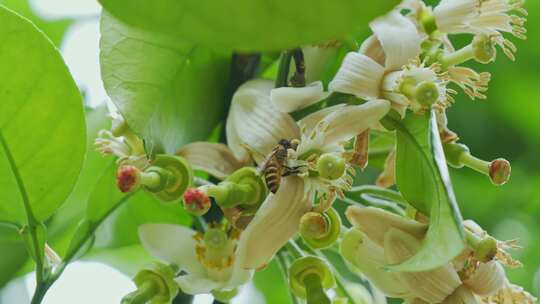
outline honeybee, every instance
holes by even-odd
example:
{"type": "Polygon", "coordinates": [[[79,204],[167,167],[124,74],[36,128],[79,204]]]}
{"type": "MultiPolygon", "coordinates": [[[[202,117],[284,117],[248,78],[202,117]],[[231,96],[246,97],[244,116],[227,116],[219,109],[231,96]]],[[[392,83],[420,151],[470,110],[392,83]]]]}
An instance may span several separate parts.
{"type": "Polygon", "coordinates": [[[287,166],[288,152],[289,149],[297,150],[296,149],[298,145],[298,140],[293,140],[282,139],[278,143],[265,159],[259,166],[259,170],[264,176],[267,187],[272,193],[276,193],[279,188],[282,178],[289,175],[299,173],[299,167],[295,167],[291,168],[287,166]]]}

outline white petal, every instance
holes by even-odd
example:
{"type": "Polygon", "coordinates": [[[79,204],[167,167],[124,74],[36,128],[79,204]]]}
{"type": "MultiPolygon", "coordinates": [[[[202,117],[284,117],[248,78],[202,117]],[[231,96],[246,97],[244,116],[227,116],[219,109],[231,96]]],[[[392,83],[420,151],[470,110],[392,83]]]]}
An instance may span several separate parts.
{"type": "Polygon", "coordinates": [[[445,33],[457,33],[470,32],[471,30],[467,29],[467,24],[478,16],[480,7],[480,0],[443,0],[434,8],[433,13],[439,30],[445,33]]]}
{"type": "Polygon", "coordinates": [[[176,264],[181,269],[193,275],[203,276],[207,273],[198,260],[195,252],[196,241],[193,239],[194,231],[186,227],[170,224],[144,224],[139,227],[139,237],[145,249],[153,256],[163,261],[176,264]]]}
{"type": "Polygon", "coordinates": [[[323,146],[332,146],[352,138],[374,125],[390,111],[390,103],[385,100],[371,100],[361,105],[347,106],[335,112],[324,119],[327,126],[324,136],[324,141],[323,146]]]}
{"type": "Polygon", "coordinates": [[[243,259],[240,265],[247,269],[257,269],[267,264],[278,250],[289,240],[294,236],[298,229],[300,219],[311,207],[310,197],[304,197],[304,181],[300,178],[295,176],[291,176],[283,179],[278,191],[275,195],[270,194],[258,211],[252,221],[242,233],[238,245],[237,254],[239,259],[243,259]]]}
{"type": "Polygon", "coordinates": [[[201,276],[189,275],[185,275],[177,278],[174,280],[179,284],[180,288],[184,293],[194,295],[208,293],[215,289],[220,289],[224,286],[223,282],[219,282],[206,278],[208,277],[201,276]]]}
{"type": "Polygon", "coordinates": [[[385,72],[384,67],[379,64],[371,58],[363,54],[351,52],[345,56],[340,68],[329,85],[329,90],[333,92],[338,92],[352,94],[363,99],[375,99],[380,97],[380,87],[385,72]]]}
{"type": "Polygon", "coordinates": [[[374,286],[381,290],[385,294],[390,297],[394,297],[405,298],[411,296],[400,280],[396,273],[388,272],[382,268],[385,264],[383,248],[371,240],[363,233],[359,230],[353,228],[344,234],[340,246],[340,252],[344,259],[353,266],[352,269],[366,276],[374,286]]]}
{"type": "Polygon", "coordinates": [[[224,178],[243,166],[249,164],[248,160],[241,161],[237,159],[226,145],[220,143],[196,142],[184,146],[176,152],[176,154],[185,158],[191,165],[195,169],[204,171],[220,179],[224,178]]]}
{"type": "Polygon", "coordinates": [[[472,275],[464,281],[464,285],[465,285],[472,291],[476,294],[483,297],[490,296],[494,294],[499,290],[504,287],[506,280],[506,276],[505,271],[502,265],[497,261],[491,261],[487,263],[481,263],[472,275]]]}
{"type": "Polygon", "coordinates": [[[374,60],[382,66],[386,65],[385,64],[385,55],[384,50],[380,42],[375,35],[372,35],[366,39],[362,44],[360,48],[360,53],[364,54],[368,56],[374,60]]]}
{"type": "Polygon", "coordinates": [[[254,158],[260,161],[269,153],[281,139],[290,139],[299,138],[299,129],[293,118],[288,114],[277,111],[270,101],[270,92],[273,88],[273,82],[268,80],[259,80],[250,81],[240,87],[233,97],[226,127],[227,137],[229,146],[238,159],[245,159],[247,153],[246,144],[255,153],[254,158]]]}
{"type": "MultiPolygon", "coordinates": [[[[464,286],[460,286],[459,288],[454,291],[454,293],[444,300],[441,304],[476,304],[480,303],[472,292],[471,290],[464,286]]],[[[512,303],[518,303],[513,301],[512,301],[512,303]]]]}
{"type": "Polygon", "coordinates": [[[298,120],[298,124],[302,130],[302,134],[303,133],[309,134],[315,127],[315,126],[327,116],[346,106],[343,104],[339,104],[337,105],[322,109],[308,115],[299,121],[298,120]]]}
{"type": "Polygon", "coordinates": [[[394,11],[373,21],[370,26],[375,35],[380,42],[385,52],[385,66],[386,70],[396,70],[407,64],[411,59],[415,59],[421,53],[421,38],[414,23],[406,17],[402,15],[398,12],[394,11]]]}
{"type": "Polygon", "coordinates": [[[270,96],[271,101],[275,108],[282,112],[290,113],[291,112],[302,109],[320,101],[328,96],[328,93],[324,91],[323,85],[321,81],[317,81],[304,87],[288,87],[276,88],[271,91],[270,96]]]}
{"type": "MultiPolygon", "coordinates": [[[[406,287],[417,297],[422,299],[430,303],[439,303],[454,292],[454,291],[461,283],[459,276],[450,264],[426,272],[397,272],[406,287]]],[[[409,234],[397,229],[391,229],[385,234],[384,247],[385,258],[388,264],[395,264],[400,263],[413,256],[419,250],[421,242],[409,234]]]]}
{"type": "Polygon", "coordinates": [[[346,217],[353,226],[362,231],[372,240],[381,246],[384,246],[384,239],[385,235],[390,229],[394,228],[408,233],[420,240],[424,237],[427,230],[427,225],[417,222],[378,208],[370,207],[365,207],[351,206],[347,208],[346,217]]]}

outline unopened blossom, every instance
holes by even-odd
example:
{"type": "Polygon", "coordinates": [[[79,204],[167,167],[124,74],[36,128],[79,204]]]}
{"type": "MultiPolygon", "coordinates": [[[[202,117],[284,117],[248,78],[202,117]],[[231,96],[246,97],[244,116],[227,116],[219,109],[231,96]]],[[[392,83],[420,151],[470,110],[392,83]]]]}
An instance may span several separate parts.
{"type": "Polygon", "coordinates": [[[296,108],[302,108],[323,96],[322,88],[300,88],[284,91],[273,91],[273,82],[265,80],[255,80],[247,83],[240,88],[233,98],[227,124],[228,143],[238,156],[248,153],[260,164],[270,153],[281,139],[299,140],[296,150],[290,149],[287,166],[298,168],[298,172],[292,176],[282,178],[281,184],[276,194],[270,194],[242,235],[251,240],[246,243],[246,260],[244,266],[248,268],[258,268],[266,264],[281,247],[297,232],[301,217],[313,208],[315,196],[319,197],[318,206],[324,210],[330,206],[337,194],[350,188],[352,181],[349,170],[344,166],[342,172],[336,176],[332,174],[316,174],[322,165],[330,166],[322,169],[327,170],[334,169],[333,164],[339,167],[339,162],[344,152],[344,143],[379,121],[389,111],[389,102],[380,100],[374,100],[358,106],[338,106],[322,110],[309,115],[297,123],[287,112],[292,108],[279,109],[279,98],[295,99],[296,108]]]}
{"type": "Polygon", "coordinates": [[[246,256],[238,252],[237,248],[242,246],[237,233],[225,230],[221,227],[214,227],[207,230],[204,234],[190,229],[186,227],[169,224],[146,224],[139,227],[139,236],[143,245],[148,252],[162,261],[174,264],[183,272],[175,279],[182,291],[192,295],[217,291],[232,290],[246,283],[251,279],[253,271],[246,270],[243,266],[246,256]]]}
{"type": "Polygon", "coordinates": [[[409,19],[395,11],[373,21],[370,26],[374,34],[363,43],[359,52],[351,52],[347,54],[339,70],[329,86],[330,90],[354,95],[359,98],[367,100],[378,99],[384,99],[390,101],[393,109],[397,111],[403,116],[408,108],[416,112],[420,112],[436,103],[445,103],[447,98],[446,86],[447,80],[439,71],[439,67],[435,65],[427,67],[417,59],[421,52],[421,38],[414,23],[409,19]]]}

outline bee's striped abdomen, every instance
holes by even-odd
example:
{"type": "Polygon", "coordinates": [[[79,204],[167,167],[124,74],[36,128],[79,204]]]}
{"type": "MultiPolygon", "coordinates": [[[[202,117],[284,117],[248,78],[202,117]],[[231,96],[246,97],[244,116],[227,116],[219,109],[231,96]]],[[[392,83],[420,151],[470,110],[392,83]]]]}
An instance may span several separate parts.
{"type": "Polygon", "coordinates": [[[267,187],[272,193],[276,193],[279,188],[281,180],[281,166],[278,162],[274,161],[270,161],[266,167],[264,173],[265,179],[267,187]]]}

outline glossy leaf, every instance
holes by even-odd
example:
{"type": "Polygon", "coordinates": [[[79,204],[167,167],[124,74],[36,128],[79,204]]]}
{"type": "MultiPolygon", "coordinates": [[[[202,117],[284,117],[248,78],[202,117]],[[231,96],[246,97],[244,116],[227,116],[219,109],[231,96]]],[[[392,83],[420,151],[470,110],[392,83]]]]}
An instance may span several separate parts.
{"type": "Polygon", "coordinates": [[[79,91],[58,51],[46,36],[27,20],[0,5],[0,74],[5,76],[0,83],[0,130],[5,142],[0,151],[0,220],[22,225],[27,222],[26,212],[32,212],[38,222],[47,219],[64,201],[71,191],[76,181],[82,165],[85,149],[85,127],[83,107],[79,91]],[[23,201],[23,191],[28,195],[28,205],[25,212],[23,201]]]}
{"type": "Polygon", "coordinates": [[[172,0],[149,1],[141,0],[124,1],[120,0],[100,0],[101,4],[114,15],[127,23],[144,29],[171,35],[183,40],[185,39],[213,47],[217,46],[241,50],[280,50],[306,44],[312,44],[345,37],[353,33],[360,27],[364,27],[375,17],[385,13],[400,1],[394,0],[374,1],[340,0],[331,1],[323,0],[298,0],[294,1],[282,0],[238,0],[233,3],[222,0],[207,1],[187,0],[182,1],[172,0]]]}
{"type": "Polygon", "coordinates": [[[434,115],[428,114],[422,116],[414,115],[408,115],[402,123],[394,121],[397,131],[397,148],[396,171],[397,186],[405,199],[418,210],[430,217],[430,225],[425,239],[418,253],[401,264],[389,266],[389,269],[399,271],[425,271],[441,266],[449,262],[464,249],[462,218],[454,195],[434,115]]]}
{"type": "Polygon", "coordinates": [[[48,241],[58,254],[63,255],[78,224],[85,214],[88,199],[91,193],[98,181],[105,171],[113,161],[112,157],[108,157],[104,156],[96,150],[94,143],[100,129],[110,129],[111,121],[106,106],[102,106],[98,108],[86,110],[87,132],[87,148],[86,157],[80,175],[72,192],[61,207],[47,224],[48,241]]]}
{"type": "Polygon", "coordinates": [[[9,250],[0,250],[0,290],[17,272],[24,264],[28,258],[28,254],[26,248],[17,231],[14,227],[11,227],[0,225],[0,248],[9,248],[9,250]]]}
{"type": "Polygon", "coordinates": [[[105,12],[101,21],[101,59],[102,76],[107,92],[132,129],[143,137],[149,143],[150,149],[163,150],[168,153],[174,153],[181,145],[198,140],[205,140],[216,126],[225,108],[224,100],[227,90],[230,53],[210,50],[185,42],[181,39],[143,31],[128,26],[116,20],[105,12]]]}
{"type": "Polygon", "coordinates": [[[256,272],[253,281],[256,288],[261,292],[265,299],[266,303],[285,303],[283,304],[291,303],[291,298],[287,281],[284,278],[284,276],[276,260],[277,259],[273,259],[265,269],[256,272]]]}
{"type": "Polygon", "coordinates": [[[0,4],[5,6],[23,16],[31,21],[41,30],[47,35],[56,46],[60,46],[65,33],[69,26],[72,24],[73,20],[68,19],[52,20],[47,20],[42,18],[35,13],[29,2],[33,0],[0,0],[0,4]]]}

